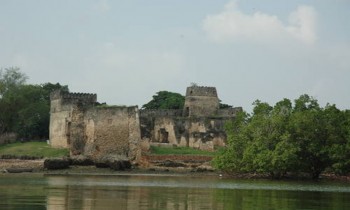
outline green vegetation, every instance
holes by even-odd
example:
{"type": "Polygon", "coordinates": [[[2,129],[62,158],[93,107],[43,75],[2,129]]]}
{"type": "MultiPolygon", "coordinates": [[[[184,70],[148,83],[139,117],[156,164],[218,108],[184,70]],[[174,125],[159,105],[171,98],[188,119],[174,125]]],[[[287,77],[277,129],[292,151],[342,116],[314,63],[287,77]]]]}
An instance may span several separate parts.
{"type": "Polygon", "coordinates": [[[272,177],[279,178],[284,176],[288,173],[308,173],[313,178],[318,178],[320,174],[325,171],[333,172],[337,174],[346,174],[350,172],[350,110],[342,111],[337,109],[335,105],[331,105],[321,108],[316,100],[307,95],[303,95],[295,100],[294,107],[289,99],[284,99],[272,107],[267,103],[256,101],[252,115],[243,112],[239,114],[236,120],[227,124],[226,129],[228,137],[228,146],[215,158],[214,162],[217,168],[230,172],[242,172],[265,173],[270,174],[272,177]]]}
{"type": "Polygon", "coordinates": [[[0,136],[3,134],[16,133],[18,138],[31,139],[47,139],[49,134],[49,121],[50,99],[50,94],[53,90],[60,89],[63,91],[68,91],[68,86],[61,86],[59,83],[55,84],[47,83],[40,85],[36,85],[26,84],[27,76],[18,69],[20,68],[12,67],[10,68],[0,69],[0,136]]]}
{"type": "Polygon", "coordinates": [[[184,104],[185,100],[185,97],[178,93],[171,92],[165,91],[160,91],[155,95],[154,95],[152,100],[142,106],[142,109],[183,109],[184,104]]]}
{"type": "Polygon", "coordinates": [[[151,146],[151,153],[157,155],[200,155],[211,156],[215,156],[216,154],[216,152],[206,151],[195,149],[187,147],[172,147],[174,148],[163,147],[151,146]]]}
{"type": "Polygon", "coordinates": [[[232,108],[232,105],[230,105],[223,103],[220,102],[219,105],[220,110],[221,109],[232,108]]]}
{"type": "MultiPolygon", "coordinates": [[[[155,94],[152,100],[142,106],[142,109],[150,109],[148,110],[157,109],[183,109],[183,108],[185,101],[185,96],[181,95],[182,94],[166,91],[160,91],[155,94]]],[[[232,106],[227,104],[221,103],[220,101],[220,105],[219,103],[221,109],[228,108],[232,108],[232,106]]]]}
{"type": "Polygon", "coordinates": [[[19,157],[20,156],[44,157],[61,157],[66,156],[69,154],[68,149],[60,149],[52,148],[45,142],[28,142],[24,143],[14,143],[0,146],[0,154],[3,155],[11,155],[19,157]]]}

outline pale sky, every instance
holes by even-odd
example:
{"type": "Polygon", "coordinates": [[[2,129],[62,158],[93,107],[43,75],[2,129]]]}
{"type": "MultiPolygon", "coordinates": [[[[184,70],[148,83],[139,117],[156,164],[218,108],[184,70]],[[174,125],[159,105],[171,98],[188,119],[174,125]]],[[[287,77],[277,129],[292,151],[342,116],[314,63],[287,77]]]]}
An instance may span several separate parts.
{"type": "Polygon", "coordinates": [[[315,97],[323,107],[328,102],[342,109],[350,109],[350,0],[238,0],[234,1],[222,0],[127,0],[0,0],[0,68],[16,66],[29,76],[29,83],[58,82],[68,86],[72,92],[89,92],[98,94],[98,101],[119,105],[142,105],[148,102],[157,91],[166,90],[185,94],[186,87],[193,82],[199,85],[217,87],[219,98],[225,103],[241,107],[250,112],[256,99],[273,104],[284,98],[295,99],[305,93],[315,97]]]}

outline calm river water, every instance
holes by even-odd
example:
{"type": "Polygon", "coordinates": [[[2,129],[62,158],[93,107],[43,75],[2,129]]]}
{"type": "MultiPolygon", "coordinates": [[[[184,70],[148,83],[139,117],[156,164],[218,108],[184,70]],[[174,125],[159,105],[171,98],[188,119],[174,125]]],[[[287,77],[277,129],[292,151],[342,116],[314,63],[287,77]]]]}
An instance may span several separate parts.
{"type": "Polygon", "coordinates": [[[98,175],[76,175],[62,176],[26,174],[0,174],[0,209],[33,209],[37,210],[44,209],[55,210],[78,209],[90,210],[95,209],[153,209],[181,210],[210,209],[244,209],[248,210],[257,209],[295,210],[300,209],[334,209],[338,210],[345,209],[350,209],[350,184],[337,182],[306,182],[284,181],[249,180],[222,179],[218,177],[196,177],[174,176],[130,175],[98,175]]]}

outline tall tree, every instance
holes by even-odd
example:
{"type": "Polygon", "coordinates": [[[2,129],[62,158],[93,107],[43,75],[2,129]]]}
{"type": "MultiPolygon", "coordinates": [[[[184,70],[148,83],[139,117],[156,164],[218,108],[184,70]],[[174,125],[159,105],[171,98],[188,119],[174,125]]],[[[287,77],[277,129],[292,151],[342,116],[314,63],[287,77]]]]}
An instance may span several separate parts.
{"type": "Polygon", "coordinates": [[[31,85],[26,84],[27,76],[21,72],[19,68],[6,68],[0,71],[0,135],[5,132],[9,132],[16,133],[21,138],[25,138],[29,139],[38,138],[43,139],[48,138],[49,122],[50,94],[53,90],[60,89],[63,91],[68,91],[68,86],[62,86],[58,83],[54,84],[48,83],[41,85],[31,85]]]}
{"type": "Polygon", "coordinates": [[[18,93],[21,86],[24,85],[28,77],[23,73],[22,73],[18,67],[9,67],[11,68],[0,69],[0,111],[1,109],[0,116],[0,134],[4,132],[11,132],[13,129],[16,117],[18,113],[18,108],[21,104],[20,100],[22,100],[18,97],[18,93]]]}
{"type": "Polygon", "coordinates": [[[329,141],[326,128],[327,122],[324,117],[324,113],[317,102],[318,101],[307,95],[303,95],[295,100],[295,106],[291,118],[289,122],[289,126],[292,140],[298,145],[299,150],[298,155],[300,159],[299,168],[301,171],[310,173],[313,178],[318,178],[319,175],[330,163],[328,151],[329,141]]]}
{"type": "Polygon", "coordinates": [[[18,67],[8,67],[10,68],[0,69],[0,98],[1,98],[7,93],[12,90],[17,88],[25,83],[28,78],[24,73],[22,73],[18,67]]]}

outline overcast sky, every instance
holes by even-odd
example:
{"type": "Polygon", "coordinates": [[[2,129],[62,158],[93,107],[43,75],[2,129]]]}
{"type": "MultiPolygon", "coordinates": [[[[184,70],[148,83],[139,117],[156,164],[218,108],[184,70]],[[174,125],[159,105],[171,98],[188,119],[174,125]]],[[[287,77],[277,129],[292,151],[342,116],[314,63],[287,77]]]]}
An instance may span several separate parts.
{"type": "Polygon", "coordinates": [[[166,90],[185,94],[186,87],[193,82],[205,86],[215,86],[222,101],[251,111],[253,102],[257,99],[272,104],[284,98],[295,99],[305,93],[315,97],[323,107],[328,102],[342,109],[350,109],[350,0],[344,0],[263,0],[242,0],[238,1],[218,0],[125,0],[0,0],[0,67],[17,66],[30,77],[28,82],[38,84],[47,82],[67,84],[72,92],[89,92],[98,94],[98,101],[110,104],[141,105],[149,101],[157,91],[166,90]]]}

